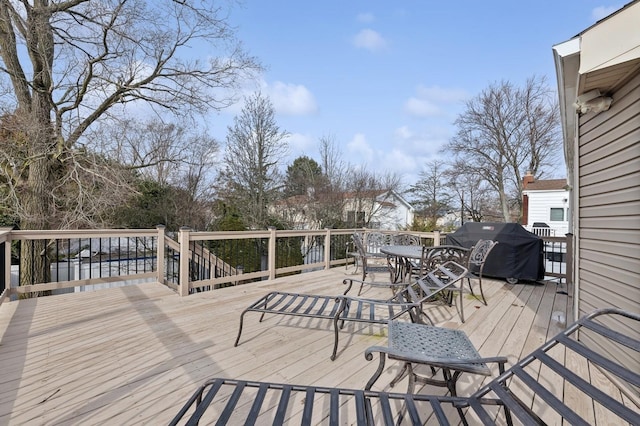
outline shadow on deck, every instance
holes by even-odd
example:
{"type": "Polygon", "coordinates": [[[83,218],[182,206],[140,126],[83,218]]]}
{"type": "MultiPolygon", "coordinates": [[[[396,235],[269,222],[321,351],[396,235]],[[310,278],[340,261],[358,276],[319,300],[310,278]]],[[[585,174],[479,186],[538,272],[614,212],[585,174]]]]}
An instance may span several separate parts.
{"type": "MultiPolygon", "coordinates": [[[[291,276],[181,298],[168,288],[155,283],[4,303],[0,307],[0,424],[102,424],[167,423],[198,386],[210,377],[221,377],[361,389],[377,368],[376,362],[367,362],[362,354],[367,347],[386,343],[385,327],[350,323],[341,333],[338,357],[333,363],[329,358],[334,337],[330,322],[303,318],[272,316],[260,323],[257,316],[247,317],[241,345],[234,347],[240,313],[249,304],[270,290],[292,291],[333,295],[343,293],[342,279],[352,270],[335,269],[291,276]]],[[[430,314],[440,326],[464,330],[482,356],[505,355],[513,362],[540,345],[572,321],[571,298],[554,283],[511,285],[499,280],[487,280],[485,291],[488,301],[488,307],[470,296],[465,299],[466,322],[461,325],[454,307],[430,306],[430,314]]],[[[485,377],[463,376],[459,382],[459,395],[470,394],[480,386],[485,377]]],[[[391,361],[377,384],[377,390],[389,390],[388,384],[400,366],[391,361]]],[[[363,297],[389,297],[382,289],[368,289],[363,297]]],[[[443,394],[443,388],[427,388],[420,391],[443,394]]],[[[406,389],[406,382],[396,385],[399,391],[406,389]]]]}

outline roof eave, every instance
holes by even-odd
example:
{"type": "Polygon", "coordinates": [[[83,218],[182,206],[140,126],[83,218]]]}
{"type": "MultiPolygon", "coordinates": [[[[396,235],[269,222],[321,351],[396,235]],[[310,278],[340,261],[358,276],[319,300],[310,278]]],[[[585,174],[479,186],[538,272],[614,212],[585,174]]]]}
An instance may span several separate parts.
{"type": "Polygon", "coordinates": [[[553,46],[553,51],[558,87],[558,94],[562,128],[565,159],[568,176],[568,182],[572,183],[574,149],[574,144],[576,133],[577,113],[573,105],[577,96],[577,92],[579,76],[578,72],[580,63],[580,37],[575,37],[567,41],[553,46]]]}
{"type": "Polygon", "coordinates": [[[580,38],[577,37],[563,43],[553,46],[554,60],[555,64],[558,87],[559,104],[562,121],[563,133],[565,144],[569,141],[573,141],[573,134],[575,127],[576,110],[573,106],[577,95],[578,79],[578,72],[580,60],[580,38]]]}

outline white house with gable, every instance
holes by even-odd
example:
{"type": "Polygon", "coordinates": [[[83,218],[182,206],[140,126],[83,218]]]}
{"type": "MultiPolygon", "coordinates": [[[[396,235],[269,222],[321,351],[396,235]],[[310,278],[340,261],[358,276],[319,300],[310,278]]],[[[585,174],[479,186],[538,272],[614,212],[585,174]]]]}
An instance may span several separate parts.
{"type": "Polygon", "coordinates": [[[569,193],[566,179],[536,180],[532,174],[528,172],[523,179],[523,212],[522,225],[527,229],[541,236],[563,236],[569,232],[569,193]]]}
{"type": "Polygon", "coordinates": [[[405,229],[413,223],[415,210],[408,201],[395,191],[391,190],[387,191],[380,191],[380,194],[375,197],[375,204],[372,213],[372,217],[370,223],[370,227],[386,230],[392,230],[405,229]]]}

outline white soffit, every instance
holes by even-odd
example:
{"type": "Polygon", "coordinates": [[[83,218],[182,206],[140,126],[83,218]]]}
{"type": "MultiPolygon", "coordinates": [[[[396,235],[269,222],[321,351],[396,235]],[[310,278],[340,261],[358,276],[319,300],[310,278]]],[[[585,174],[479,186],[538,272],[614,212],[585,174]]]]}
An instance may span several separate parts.
{"type": "Polygon", "coordinates": [[[640,58],[640,2],[636,2],[625,8],[593,26],[581,34],[580,74],[585,74],[635,59],[640,58]]]}

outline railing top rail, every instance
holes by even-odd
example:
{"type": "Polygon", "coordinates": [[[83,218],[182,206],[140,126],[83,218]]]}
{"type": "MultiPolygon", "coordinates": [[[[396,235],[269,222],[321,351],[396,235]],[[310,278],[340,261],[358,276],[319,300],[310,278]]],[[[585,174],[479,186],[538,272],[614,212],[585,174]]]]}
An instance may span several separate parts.
{"type": "Polygon", "coordinates": [[[277,236],[282,237],[310,236],[321,236],[326,235],[329,230],[332,235],[352,235],[353,231],[342,229],[323,229],[319,230],[277,230],[277,236]]]}
{"type": "MultiPolygon", "coordinates": [[[[190,231],[190,241],[207,240],[239,239],[254,238],[269,238],[272,232],[268,230],[252,230],[250,231],[190,231]]],[[[322,229],[320,230],[276,230],[276,236],[281,237],[306,236],[312,236],[325,235],[329,230],[332,235],[341,235],[339,234],[350,235],[357,229],[322,229]]]]}
{"type": "Polygon", "coordinates": [[[102,230],[13,230],[8,233],[9,238],[15,240],[38,239],[55,239],[78,238],[122,237],[154,237],[158,235],[158,231],[154,229],[153,230],[145,229],[104,229],[102,230]]]}
{"type": "Polygon", "coordinates": [[[539,236],[543,241],[550,242],[565,242],[569,239],[565,236],[539,236]]]}
{"type": "Polygon", "coordinates": [[[253,238],[268,238],[270,235],[270,231],[266,230],[261,230],[259,231],[190,231],[189,238],[191,241],[208,240],[240,239],[253,238]]]}

